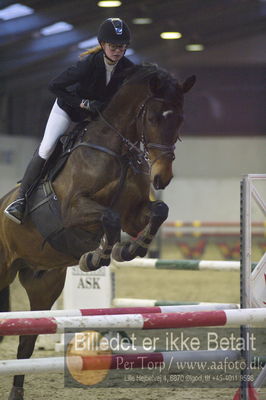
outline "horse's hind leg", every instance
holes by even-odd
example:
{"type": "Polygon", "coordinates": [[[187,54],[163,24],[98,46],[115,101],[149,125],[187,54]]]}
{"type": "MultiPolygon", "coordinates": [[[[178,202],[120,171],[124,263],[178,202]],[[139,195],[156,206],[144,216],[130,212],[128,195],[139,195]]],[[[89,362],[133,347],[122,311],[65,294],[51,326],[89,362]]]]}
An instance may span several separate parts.
{"type": "Polygon", "coordinates": [[[103,266],[107,266],[110,264],[110,260],[112,249],[115,243],[120,240],[120,234],[121,230],[120,219],[119,215],[114,211],[110,209],[106,209],[103,214],[101,220],[104,231],[104,234],[101,240],[99,247],[94,251],[86,253],[81,257],[79,263],[80,269],[86,272],[96,270],[103,266]]]}
{"type": "Polygon", "coordinates": [[[117,261],[126,261],[131,260],[137,256],[144,257],[147,253],[149,246],[161,225],[167,219],[168,215],[168,206],[164,202],[160,201],[150,202],[150,218],[149,222],[144,229],[138,236],[135,240],[132,239],[126,242],[118,243],[115,244],[112,253],[112,257],[117,261]]]}
{"type": "MultiPolygon", "coordinates": [[[[3,253],[2,251],[1,253],[1,242],[0,244],[0,312],[9,312],[10,310],[10,284],[12,283],[16,276],[17,272],[17,266],[21,264],[20,263],[16,261],[7,266],[3,253]]],[[[0,343],[3,339],[3,336],[0,336],[0,343]]]]}
{"type": "MultiPolygon", "coordinates": [[[[8,286],[4,288],[0,291],[0,312],[6,312],[10,311],[10,295],[9,297],[10,291],[9,286],[8,286]]],[[[0,336],[0,342],[2,342],[3,338],[3,336],[0,336]]]]}
{"type": "MultiPolygon", "coordinates": [[[[26,290],[29,298],[31,310],[49,310],[52,306],[63,290],[65,279],[66,270],[57,269],[42,272],[39,274],[28,268],[20,270],[19,277],[20,281],[26,290]]],[[[19,337],[19,344],[17,354],[17,359],[23,359],[30,358],[34,350],[35,343],[38,335],[25,335],[19,337]]],[[[24,375],[15,375],[13,382],[13,387],[10,393],[8,400],[23,400],[23,393],[24,375]]]]}

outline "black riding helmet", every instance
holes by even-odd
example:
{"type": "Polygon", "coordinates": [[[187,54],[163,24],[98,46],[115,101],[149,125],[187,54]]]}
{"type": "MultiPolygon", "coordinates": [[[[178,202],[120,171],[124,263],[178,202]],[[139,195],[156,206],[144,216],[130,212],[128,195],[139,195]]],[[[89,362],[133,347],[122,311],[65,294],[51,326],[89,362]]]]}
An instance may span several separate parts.
{"type": "Polygon", "coordinates": [[[99,43],[104,42],[116,44],[129,44],[130,40],[130,33],[129,29],[127,25],[124,21],[119,18],[108,18],[100,25],[98,33],[98,39],[99,43]]]}

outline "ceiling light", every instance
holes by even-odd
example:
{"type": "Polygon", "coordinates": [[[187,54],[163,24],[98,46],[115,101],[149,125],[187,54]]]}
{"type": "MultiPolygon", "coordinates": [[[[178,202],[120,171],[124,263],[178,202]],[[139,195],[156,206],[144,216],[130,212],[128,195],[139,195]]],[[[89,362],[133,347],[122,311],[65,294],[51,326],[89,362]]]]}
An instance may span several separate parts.
{"type": "Polygon", "coordinates": [[[182,34],[179,32],[162,32],[160,35],[161,38],[164,39],[178,39],[182,37],[182,34]]]}
{"type": "Polygon", "coordinates": [[[152,19],[150,18],[134,18],[132,21],[132,23],[141,25],[144,24],[148,24],[152,23],[152,19]]]}
{"type": "Polygon", "coordinates": [[[122,5],[121,1],[112,1],[106,0],[108,1],[100,1],[96,4],[100,7],[118,7],[122,5]]]}
{"type": "Polygon", "coordinates": [[[199,51],[203,51],[204,50],[204,46],[202,44],[194,43],[193,44],[189,44],[185,46],[185,49],[188,51],[195,52],[199,51]]]}
{"type": "Polygon", "coordinates": [[[10,20],[16,18],[21,17],[35,13],[34,12],[34,10],[28,6],[17,3],[16,3],[0,10],[0,19],[6,20],[10,20]]]}
{"type": "Polygon", "coordinates": [[[78,48],[83,49],[85,49],[93,47],[99,44],[98,41],[97,37],[95,36],[87,40],[85,40],[83,41],[78,44],[78,48]]]}
{"type": "Polygon", "coordinates": [[[63,21],[62,21],[55,23],[46,27],[42,28],[40,31],[42,35],[47,36],[55,34],[64,32],[69,31],[73,29],[73,25],[70,24],[63,21]]]}

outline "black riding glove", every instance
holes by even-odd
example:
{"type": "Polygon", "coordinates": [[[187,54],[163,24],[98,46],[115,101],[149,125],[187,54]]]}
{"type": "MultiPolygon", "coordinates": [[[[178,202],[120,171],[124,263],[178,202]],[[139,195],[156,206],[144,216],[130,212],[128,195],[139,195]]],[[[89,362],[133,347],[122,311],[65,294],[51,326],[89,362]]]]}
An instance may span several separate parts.
{"type": "Polygon", "coordinates": [[[99,111],[104,107],[104,103],[100,101],[96,100],[93,100],[83,99],[81,103],[83,107],[81,108],[84,108],[88,110],[93,113],[97,113],[98,109],[99,111]]]}

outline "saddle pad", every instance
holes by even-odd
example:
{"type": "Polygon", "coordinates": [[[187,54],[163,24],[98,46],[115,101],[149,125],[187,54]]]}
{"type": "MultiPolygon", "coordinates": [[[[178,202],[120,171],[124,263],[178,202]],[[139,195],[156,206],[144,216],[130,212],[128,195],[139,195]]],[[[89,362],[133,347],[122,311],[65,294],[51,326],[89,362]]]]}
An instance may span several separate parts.
{"type": "Polygon", "coordinates": [[[27,217],[32,221],[36,228],[43,237],[44,241],[43,246],[47,242],[56,250],[64,254],[69,255],[78,260],[83,253],[93,250],[98,247],[103,232],[91,233],[79,228],[65,228],[62,221],[60,209],[60,204],[49,180],[45,182],[41,182],[29,197],[27,203],[27,217]]]}

